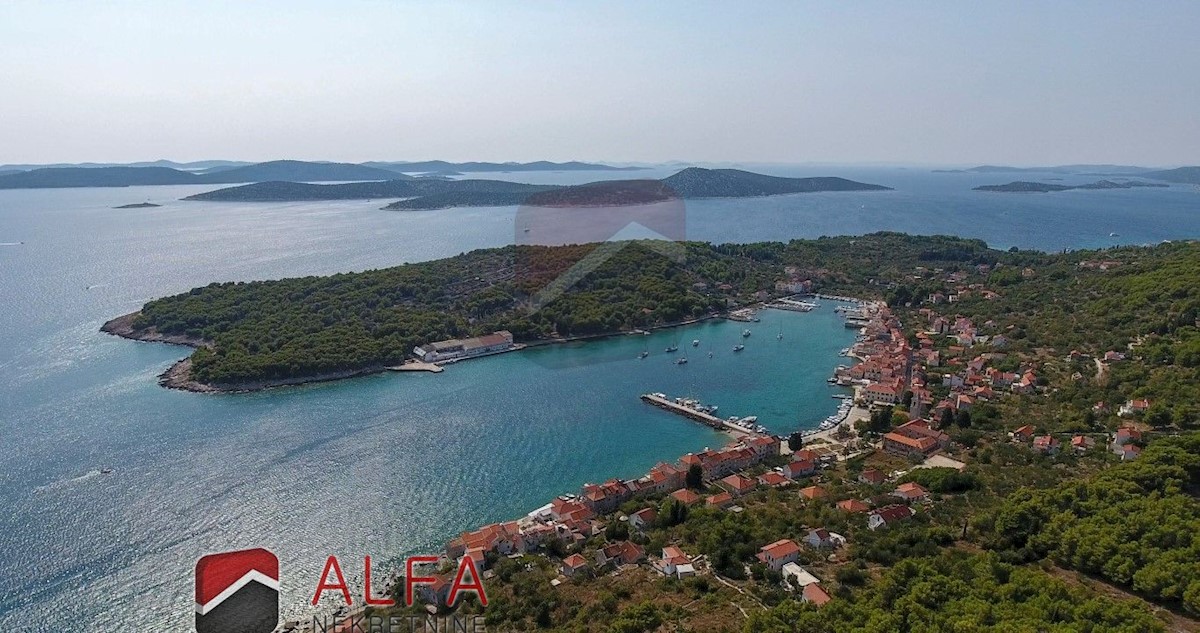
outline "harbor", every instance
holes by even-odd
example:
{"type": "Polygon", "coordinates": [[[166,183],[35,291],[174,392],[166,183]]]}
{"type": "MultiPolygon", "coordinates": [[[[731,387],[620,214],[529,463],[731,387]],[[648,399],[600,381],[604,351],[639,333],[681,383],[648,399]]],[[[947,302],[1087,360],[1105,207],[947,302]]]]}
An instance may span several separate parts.
{"type": "Polygon", "coordinates": [[[639,396],[642,400],[651,405],[699,422],[717,430],[730,433],[737,437],[767,434],[766,428],[756,424],[757,418],[753,416],[739,418],[735,416],[723,419],[715,415],[717,407],[702,404],[698,400],[686,398],[671,398],[663,393],[650,393],[639,396]]]}

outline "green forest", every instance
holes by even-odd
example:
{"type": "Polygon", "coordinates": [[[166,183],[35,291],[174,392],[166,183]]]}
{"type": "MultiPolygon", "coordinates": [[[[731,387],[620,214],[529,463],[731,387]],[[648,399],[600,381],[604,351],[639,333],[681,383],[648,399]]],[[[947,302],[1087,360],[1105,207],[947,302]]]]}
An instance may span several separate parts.
{"type": "Polygon", "coordinates": [[[942,237],[913,237],[885,233],[865,237],[738,245],[681,244],[678,256],[633,241],[614,254],[552,301],[533,311],[530,301],[600,245],[548,247],[518,246],[475,251],[447,259],[362,272],[271,281],[218,283],[147,303],[133,325],[137,330],[189,336],[210,343],[193,353],[192,378],[203,383],[222,385],[299,378],[340,371],[377,369],[403,361],[421,343],[508,329],[519,342],[592,335],[665,325],[718,313],[755,300],[758,292],[771,292],[788,265],[828,290],[876,295],[882,291],[871,282],[921,262],[954,266],[998,256],[979,241],[942,237]]]}

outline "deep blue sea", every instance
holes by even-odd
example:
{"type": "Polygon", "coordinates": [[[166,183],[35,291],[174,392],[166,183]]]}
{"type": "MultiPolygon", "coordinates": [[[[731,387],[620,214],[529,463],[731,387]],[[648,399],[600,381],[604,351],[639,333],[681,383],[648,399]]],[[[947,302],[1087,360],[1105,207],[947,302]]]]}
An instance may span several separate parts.
{"type": "MultiPolygon", "coordinates": [[[[271,547],[283,560],[284,612],[303,607],[326,555],[382,560],[409,552],[428,552],[462,528],[517,516],[587,481],[640,474],[657,462],[724,442],[723,436],[641,404],[636,397],[647,390],[690,395],[721,406],[721,414],[755,415],[777,433],[811,426],[837,408],[825,381],[851,337],[828,307],[808,315],[765,311],[742,355],[730,353],[743,324],[711,322],[673,331],[540,349],[458,364],[439,375],[388,375],[245,395],[199,395],[162,389],[154,378],[189,350],[120,340],[97,332],[104,320],[136,309],[150,299],[216,281],[264,279],[370,269],[514,242],[514,207],[391,213],[377,209],[386,201],[278,204],[225,204],[178,201],[207,187],[0,191],[0,534],[0,629],[7,631],[185,631],[191,627],[193,562],[204,553],[247,547],[271,547]],[[679,368],[662,349],[679,342],[692,361],[679,368]],[[115,210],[112,206],[149,200],[162,208],[115,210]]],[[[686,237],[721,242],[796,238],[890,230],[975,236],[993,245],[1057,250],[1200,237],[1200,191],[1193,187],[1028,194],[991,194],[969,191],[972,186],[1013,181],[1008,175],[934,174],[922,169],[759,166],[755,170],[782,175],[836,175],[896,187],[893,192],[812,194],[759,199],[692,201],[686,207],[686,237]]],[[[530,182],[577,182],[631,174],[572,172],[486,175],[530,182]]],[[[653,170],[636,176],[664,176],[672,170],[653,170]]]]}

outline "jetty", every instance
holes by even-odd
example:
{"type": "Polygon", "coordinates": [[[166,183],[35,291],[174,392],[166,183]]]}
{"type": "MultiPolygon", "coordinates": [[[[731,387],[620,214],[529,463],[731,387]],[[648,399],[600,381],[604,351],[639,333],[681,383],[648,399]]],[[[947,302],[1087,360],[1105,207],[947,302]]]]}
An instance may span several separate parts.
{"type": "Polygon", "coordinates": [[[752,429],[737,425],[733,421],[719,418],[711,413],[712,409],[704,408],[697,402],[680,398],[672,399],[661,393],[650,393],[639,396],[643,401],[657,407],[701,423],[717,430],[731,433],[738,437],[753,436],[758,434],[752,429]]]}
{"type": "Polygon", "coordinates": [[[385,368],[390,371],[403,372],[420,372],[441,373],[444,367],[436,364],[413,360],[398,365],[385,368]]]}
{"type": "Polygon", "coordinates": [[[801,301],[785,298],[780,298],[771,303],[765,304],[767,308],[798,312],[810,312],[819,306],[814,303],[801,301]]]}

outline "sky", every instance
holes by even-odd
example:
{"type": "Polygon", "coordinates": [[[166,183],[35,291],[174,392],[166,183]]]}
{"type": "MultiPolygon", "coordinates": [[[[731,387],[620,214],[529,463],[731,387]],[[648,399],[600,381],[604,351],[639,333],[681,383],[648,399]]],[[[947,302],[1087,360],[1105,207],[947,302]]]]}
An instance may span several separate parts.
{"type": "Polygon", "coordinates": [[[1200,163],[1200,1],[989,2],[618,1],[524,2],[280,1],[232,2],[7,0],[0,8],[0,163],[225,159],[248,160],[551,160],[918,164],[922,165],[1112,163],[1162,166],[1200,163]]]}

